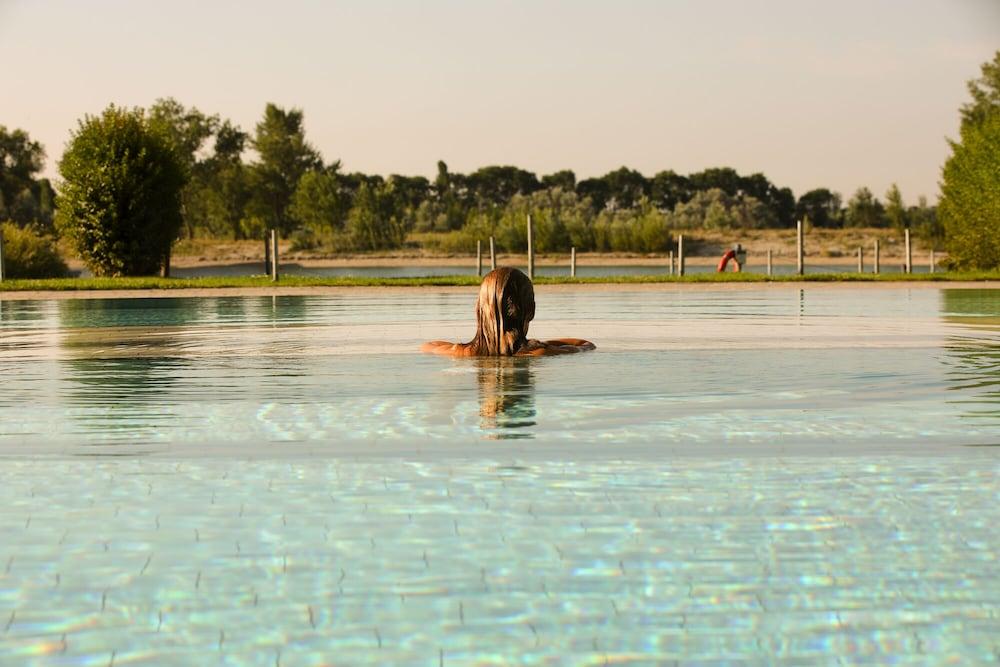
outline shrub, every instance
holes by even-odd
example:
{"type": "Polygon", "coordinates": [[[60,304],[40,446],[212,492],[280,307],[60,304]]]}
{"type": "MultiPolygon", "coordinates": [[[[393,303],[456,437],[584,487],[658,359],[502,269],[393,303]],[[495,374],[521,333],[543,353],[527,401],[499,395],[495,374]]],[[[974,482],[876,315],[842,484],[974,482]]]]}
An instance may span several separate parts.
{"type": "Polygon", "coordinates": [[[4,274],[5,278],[36,278],[65,277],[69,273],[67,265],[58,252],[53,237],[41,234],[32,227],[20,227],[12,222],[0,223],[0,234],[3,238],[4,274]]]}
{"type": "Polygon", "coordinates": [[[147,275],[156,273],[181,227],[181,193],[186,181],[183,165],[165,135],[151,126],[141,109],[129,111],[111,105],[98,117],[86,116],[73,135],[59,164],[63,182],[57,198],[57,226],[73,243],[90,270],[97,276],[147,275]]]}

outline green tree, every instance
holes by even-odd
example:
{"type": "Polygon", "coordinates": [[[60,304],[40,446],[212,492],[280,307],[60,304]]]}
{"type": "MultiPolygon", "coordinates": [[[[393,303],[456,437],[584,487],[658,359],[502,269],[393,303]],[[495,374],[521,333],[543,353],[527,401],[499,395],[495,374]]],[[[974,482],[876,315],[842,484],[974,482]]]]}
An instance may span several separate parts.
{"type": "Polygon", "coordinates": [[[288,213],[296,223],[319,235],[325,235],[344,228],[345,219],[350,207],[350,200],[347,194],[342,191],[337,171],[339,164],[325,170],[312,170],[304,173],[294,194],[288,213]]]}
{"type": "Polygon", "coordinates": [[[203,180],[208,182],[207,194],[212,202],[216,219],[220,221],[222,228],[227,230],[236,239],[246,238],[247,234],[243,224],[244,215],[250,196],[248,170],[241,158],[249,135],[226,119],[217,130],[213,155],[206,165],[209,176],[203,180]]]}
{"type": "Polygon", "coordinates": [[[537,191],[540,187],[537,177],[532,173],[512,166],[488,166],[480,169],[468,175],[465,180],[468,195],[475,206],[481,208],[500,207],[506,205],[516,194],[524,195],[537,191]]]}
{"type": "Polygon", "coordinates": [[[575,191],[576,183],[576,178],[575,173],[571,170],[561,170],[551,174],[543,176],[540,181],[541,186],[546,189],[559,188],[566,192],[571,192],[575,191]]]}
{"type": "Polygon", "coordinates": [[[210,172],[200,155],[202,148],[218,129],[220,120],[217,115],[206,115],[194,107],[186,108],[173,98],[160,98],[148,109],[148,121],[151,127],[168,138],[170,144],[184,168],[187,182],[181,196],[183,225],[188,238],[194,238],[196,227],[210,228],[210,222],[207,216],[211,209],[204,200],[211,189],[210,172]]]}
{"type": "Polygon", "coordinates": [[[796,216],[800,219],[808,217],[811,222],[818,227],[831,228],[841,227],[843,223],[841,212],[841,199],[840,195],[825,188],[819,188],[804,193],[799,199],[796,205],[796,216]]]}
{"type": "MultiPolygon", "coordinates": [[[[242,153],[248,136],[226,119],[216,130],[213,153],[195,164],[192,171],[192,180],[187,189],[190,193],[185,213],[187,218],[191,220],[195,231],[217,238],[229,236],[235,239],[245,238],[247,231],[244,221],[244,212],[249,196],[247,169],[242,160],[242,153]]],[[[260,225],[260,234],[264,225],[260,225]]]]}
{"type": "Polygon", "coordinates": [[[740,177],[738,183],[738,190],[736,194],[740,194],[751,197],[762,203],[770,212],[774,219],[773,224],[783,227],[789,227],[795,225],[796,200],[790,188],[780,188],[773,184],[761,172],[748,176],[740,177]]]}
{"type": "Polygon", "coordinates": [[[755,229],[773,226],[776,221],[773,211],[754,197],[741,194],[730,196],[718,187],[696,193],[688,202],[678,204],[673,213],[673,224],[684,229],[755,229]]]}
{"type": "Polygon", "coordinates": [[[589,178],[579,181],[577,184],[576,191],[579,196],[591,202],[594,212],[602,211],[606,208],[611,196],[608,184],[603,178],[589,178]]]}
{"type": "Polygon", "coordinates": [[[10,130],[0,124],[0,219],[8,219],[24,225],[35,221],[44,225],[51,224],[53,211],[51,193],[51,187],[46,179],[36,180],[36,176],[44,166],[45,153],[43,147],[37,141],[32,141],[26,132],[20,129],[10,130]]]}
{"type": "Polygon", "coordinates": [[[323,167],[318,152],[305,140],[304,113],[297,109],[285,110],[269,102],[265,109],[264,118],[257,124],[252,144],[260,159],[252,168],[252,197],[250,205],[253,213],[261,217],[268,226],[276,228],[284,234],[290,232],[295,223],[289,213],[292,198],[301,178],[305,172],[323,167]]]}
{"type": "Polygon", "coordinates": [[[938,208],[938,213],[945,232],[950,266],[962,269],[987,269],[1000,267],[1000,112],[995,112],[979,121],[962,125],[960,142],[951,142],[952,152],[944,167],[941,188],[942,194],[938,208]]]}
{"type": "Polygon", "coordinates": [[[466,223],[468,216],[468,207],[462,202],[464,191],[464,179],[461,174],[452,174],[444,161],[439,160],[437,164],[437,173],[433,185],[434,197],[433,201],[421,204],[416,212],[417,228],[422,231],[446,231],[459,229],[466,223]]]}
{"type": "Polygon", "coordinates": [[[673,211],[678,204],[688,202],[692,195],[689,179],[670,170],[659,172],[653,176],[650,186],[651,193],[650,197],[652,202],[664,211],[673,211]]]}
{"type": "Polygon", "coordinates": [[[901,230],[909,226],[909,222],[906,209],[899,188],[894,182],[886,193],[886,202],[884,212],[885,219],[890,226],[896,229],[901,230]]]}
{"type": "Polygon", "coordinates": [[[844,222],[845,227],[884,227],[886,223],[883,206],[880,202],[867,187],[860,187],[848,202],[844,222]]]}
{"type": "Polygon", "coordinates": [[[978,79],[972,80],[967,83],[968,88],[972,101],[961,108],[962,126],[977,125],[983,122],[990,116],[1000,110],[1000,50],[998,50],[991,62],[984,63],[981,67],[982,76],[978,79]]]}
{"type": "Polygon", "coordinates": [[[943,226],[938,216],[936,207],[928,205],[926,197],[920,195],[917,205],[909,208],[907,212],[908,221],[915,235],[933,249],[938,250],[944,248],[945,235],[943,226]]]}
{"type": "Polygon", "coordinates": [[[158,271],[181,227],[181,192],[186,183],[185,170],[167,136],[151,125],[141,109],[128,110],[111,105],[99,116],[86,116],[72,135],[59,165],[62,182],[58,195],[57,227],[74,243],[78,252],[92,272],[100,276],[148,275],[158,271]]]}
{"type": "Polygon", "coordinates": [[[378,250],[398,248],[402,246],[406,236],[406,230],[397,213],[397,204],[390,185],[372,186],[362,182],[355,196],[354,205],[348,216],[347,225],[354,247],[359,250],[378,250]]]}

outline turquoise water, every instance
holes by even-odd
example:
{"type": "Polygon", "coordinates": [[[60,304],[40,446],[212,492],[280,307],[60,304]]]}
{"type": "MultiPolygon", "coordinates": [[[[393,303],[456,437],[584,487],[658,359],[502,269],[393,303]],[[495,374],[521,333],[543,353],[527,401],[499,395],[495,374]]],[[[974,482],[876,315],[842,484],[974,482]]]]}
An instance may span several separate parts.
{"type": "Polygon", "coordinates": [[[757,287],[727,290],[660,287],[653,289],[539,289],[534,336],[584,336],[597,342],[597,352],[567,357],[486,362],[421,355],[414,350],[427,338],[469,339],[475,290],[347,290],[323,296],[0,301],[0,664],[552,664],[703,662],[995,662],[1000,656],[1000,291],[914,288],[757,287]]]}

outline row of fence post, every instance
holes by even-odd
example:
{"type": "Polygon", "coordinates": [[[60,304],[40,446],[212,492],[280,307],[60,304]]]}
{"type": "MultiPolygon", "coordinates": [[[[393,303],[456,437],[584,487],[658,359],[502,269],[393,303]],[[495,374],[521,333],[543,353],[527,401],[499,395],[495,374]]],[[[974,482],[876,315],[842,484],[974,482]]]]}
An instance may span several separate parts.
{"type": "MultiPolygon", "coordinates": [[[[279,279],[279,268],[278,233],[276,229],[270,229],[264,235],[264,271],[274,282],[279,279]]],[[[797,274],[803,276],[805,267],[804,256],[804,230],[801,219],[797,224],[797,240],[796,244],[797,274]]],[[[527,218],[528,277],[534,281],[535,258],[533,244],[533,227],[530,214],[527,218]]],[[[685,276],[684,236],[679,234],[677,240],[676,275],[685,276]]],[[[904,259],[904,272],[908,274],[913,271],[910,229],[904,229],[905,254],[904,259]]],[[[874,239],[873,267],[875,275],[880,272],[880,248],[879,239],[874,239]]],[[[496,268],[496,254],[494,236],[489,238],[490,267],[492,271],[496,268]]],[[[0,281],[5,279],[3,234],[0,234],[0,281]]],[[[477,240],[477,275],[482,275],[483,267],[481,241],[477,240]]],[[[864,256],[863,249],[860,245],[857,249],[857,265],[859,274],[864,272],[864,256]]],[[[576,247],[571,247],[570,276],[576,278],[576,247]]],[[[772,250],[768,249],[766,255],[766,272],[768,276],[773,275],[772,250]]],[[[674,251],[669,252],[669,275],[675,275],[675,262],[674,251]]],[[[170,274],[170,256],[168,251],[165,260],[163,275],[168,278],[170,274]]],[[[930,252],[929,273],[935,273],[935,253],[933,248],[930,252]]]]}
{"type": "MultiPolygon", "coordinates": [[[[677,240],[676,263],[674,251],[669,251],[669,275],[685,276],[684,234],[679,234],[677,240]]],[[[805,251],[804,247],[805,233],[803,222],[799,219],[796,224],[796,275],[805,275],[805,251]]],[[[534,281],[535,257],[533,243],[534,236],[532,218],[528,214],[527,224],[528,277],[534,281]]],[[[910,231],[907,227],[904,231],[905,254],[904,259],[904,272],[908,274],[913,271],[910,231]]],[[[874,239],[874,273],[880,273],[880,250],[879,239],[874,239]]],[[[490,250],[490,270],[496,269],[496,259],[494,237],[490,236],[489,240],[490,250]]],[[[477,240],[477,275],[483,275],[481,241],[477,240]]],[[[766,275],[773,276],[772,249],[766,251],[766,275]]],[[[571,247],[570,276],[576,277],[576,247],[571,247]]],[[[863,250],[860,245],[857,250],[857,264],[859,273],[864,272],[864,255],[863,250]]],[[[929,272],[935,273],[935,253],[931,249],[929,272]]]]}

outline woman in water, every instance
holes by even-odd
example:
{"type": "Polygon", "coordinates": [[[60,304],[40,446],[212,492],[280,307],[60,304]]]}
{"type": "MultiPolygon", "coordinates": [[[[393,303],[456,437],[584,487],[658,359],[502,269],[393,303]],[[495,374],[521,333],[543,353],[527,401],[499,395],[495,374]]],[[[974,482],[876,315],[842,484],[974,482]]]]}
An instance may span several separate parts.
{"type": "Polygon", "coordinates": [[[467,343],[452,343],[445,341],[430,341],[421,347],[422,351],[455,356],[539,356],[572,353],[595,349],[595,344],[585,340],[570,338],[541,341],[527,338],[528,327],[535,314],[535,304],[532,284],[526,275],[517,269],[508,267],[500,267],[486,275],[481,284],[476,309],[477,330],[474,339],[467,343]]]}

